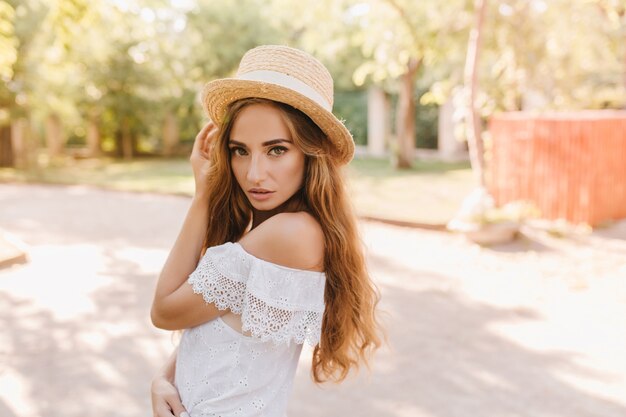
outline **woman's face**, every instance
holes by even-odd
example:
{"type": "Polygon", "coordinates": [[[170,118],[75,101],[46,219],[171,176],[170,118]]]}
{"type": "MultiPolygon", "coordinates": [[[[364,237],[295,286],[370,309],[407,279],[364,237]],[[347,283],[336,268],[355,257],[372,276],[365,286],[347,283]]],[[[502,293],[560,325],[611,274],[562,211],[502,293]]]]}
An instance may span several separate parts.
{"type": "Polygon", "coordinates": [[[252,104],[243,108],[239,113],[234,122],[230,133],[229,144],[231,164],[234,175],[239,185],[254,208],[263,211],[273,210],[285,202],[299,190],[302,185],[305,167],[305,154],[293,143],[291,135],[277,108],[266,104],[252,104]]]}

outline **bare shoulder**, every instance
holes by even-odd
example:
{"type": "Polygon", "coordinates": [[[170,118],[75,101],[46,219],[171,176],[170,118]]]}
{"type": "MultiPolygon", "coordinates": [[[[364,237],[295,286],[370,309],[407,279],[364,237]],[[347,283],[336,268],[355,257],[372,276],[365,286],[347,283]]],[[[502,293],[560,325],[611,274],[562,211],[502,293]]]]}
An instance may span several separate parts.
{"type": "Polygon", "coordinates": [[[306,212],[297,212],[295,213],[282,213],[272,216],[242,238],[239,243],[246,251],[254,256],[273,263],[292,268],[319,271],[323,271],[324,237],[322,228],[315,218],[306,212]]]}

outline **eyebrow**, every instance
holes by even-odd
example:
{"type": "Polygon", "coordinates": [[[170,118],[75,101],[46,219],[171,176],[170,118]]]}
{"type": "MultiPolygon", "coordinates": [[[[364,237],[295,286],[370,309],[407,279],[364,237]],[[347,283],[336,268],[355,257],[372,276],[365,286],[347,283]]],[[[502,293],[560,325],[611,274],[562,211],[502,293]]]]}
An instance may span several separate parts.
{"type": "MultiPolygon", "coordinates": [[[[286,142],[287,143],[292,143],[292,141],[287,139],[277,138],[279,139],[273,139],[262,143],[262,146],[266,147],[280,143],[286,142]]],[[[231,144],[236,145],[247,148],[246,144],[243,143],[235,140],[229,140],[229,145],[231,144]]]]}

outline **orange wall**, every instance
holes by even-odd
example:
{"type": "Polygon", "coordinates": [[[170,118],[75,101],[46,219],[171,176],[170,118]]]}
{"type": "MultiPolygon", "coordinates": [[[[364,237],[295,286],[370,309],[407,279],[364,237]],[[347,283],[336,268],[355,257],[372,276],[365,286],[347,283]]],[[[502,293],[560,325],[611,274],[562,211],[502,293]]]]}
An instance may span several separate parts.
{"type": "Polygon", "coordinates": [[[601,111],[572,112],[535,114],[524,112],[501,113],[490,120],[489,129],[493,142],[488,164],[488,176],[489,188],[498,205],[520,199],[532,200],[540,208],[543,218],[552,219],[563,218],[574,223],[586,223],[595,226],[606,221],[626,218],[626,111],[601,111]]]}

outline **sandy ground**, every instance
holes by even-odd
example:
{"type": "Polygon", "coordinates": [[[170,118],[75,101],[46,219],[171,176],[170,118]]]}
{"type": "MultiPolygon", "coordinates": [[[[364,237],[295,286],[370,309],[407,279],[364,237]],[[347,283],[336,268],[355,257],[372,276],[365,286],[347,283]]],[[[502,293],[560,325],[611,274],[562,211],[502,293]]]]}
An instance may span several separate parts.
{"type": "MultiPolygon", "coordinates": [[[[304,352],[296,378],[289,416],[507,417],[512,416],[553,417],[626,417],[626,221],[589,235],[575,234],[566,239],[554,237],[540,230],[528,228],[516,243],[492,248],[480,248],[455,235],[362,222],[362,229],[372,273],[383,294],[381,306],[389,343],[376,355],[371,374],[364,370],[340,385],[314,386],[309,377],[310,350],[304,352]]],[[[28,244],[29,262],[0,270],[0,417],[150,416],[149,379],[172,349],[171,335],[150,326],[149,308],[156,277],[182,222],[189,200],[181,197],[103,191],[84,187],[0,185],[0,228],[28,244]]]]}

